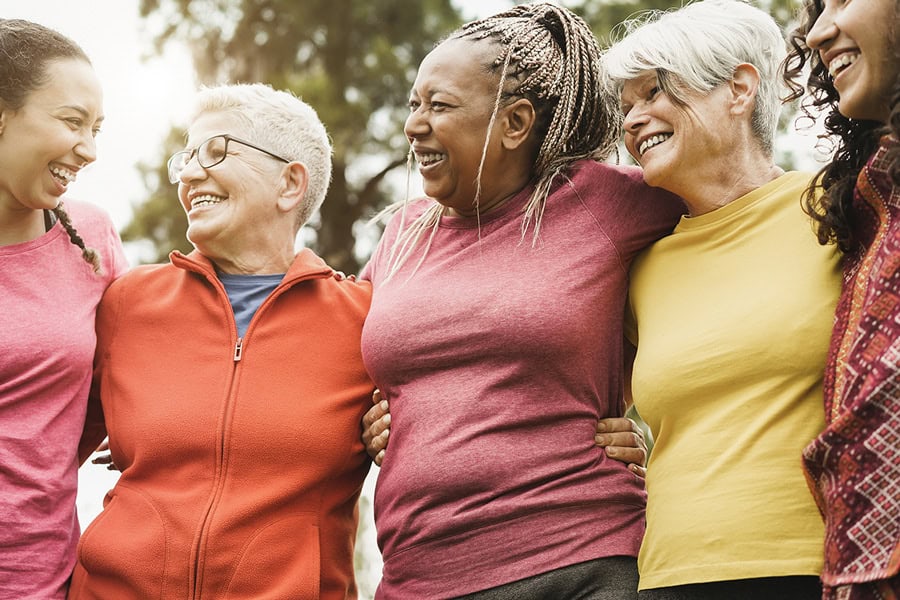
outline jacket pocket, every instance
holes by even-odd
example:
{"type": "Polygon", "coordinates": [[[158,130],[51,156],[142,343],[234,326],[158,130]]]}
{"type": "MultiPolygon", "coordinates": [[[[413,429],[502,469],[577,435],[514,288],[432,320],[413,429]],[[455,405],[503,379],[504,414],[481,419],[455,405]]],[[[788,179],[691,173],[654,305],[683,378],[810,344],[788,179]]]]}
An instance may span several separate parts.
{"type": "Polygon", "coordinates": [[[288,517],[269,524],[254,533],[245,545],[236,562],[225,596],[225,600],[318,600],[320,590],[320,548],[319,529],[316,516],[310,513],[288,517]]]}
{"type": "Polygon", "coordinates": [[[104,509],[85,530],[78,544],[77,561],[70,589],[69,599],[146,599],[163,597],[167,563],[167,539],[163,519],[150,499],[136,491],[118,484],[111,492],[104,509]]]}

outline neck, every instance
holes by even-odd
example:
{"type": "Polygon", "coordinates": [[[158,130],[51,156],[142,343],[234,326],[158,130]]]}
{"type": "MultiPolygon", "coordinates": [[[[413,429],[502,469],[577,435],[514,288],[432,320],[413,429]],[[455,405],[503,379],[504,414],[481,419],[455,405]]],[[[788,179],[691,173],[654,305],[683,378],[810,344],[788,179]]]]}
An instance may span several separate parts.
{"type": "Polygon", "coordinates": [[[687,207],[690,216],[699,216],[723,207],[770,182],[784,174],[783,170],[772,162],[768,156],[765,160],[753,160],[740,162],[731,168],[699,175],[689,187],[682,192],[670,190],[681,196],[687,207]]]}
{"type": "Polygon", "coordinates": [[[264,246],[261,240],[249,250],[231,249],[220,249],[198,246],[197,248],[200,252],[214,263],[219,270],[227,274],[244,275],[261,275],[286,273],[293,262],[295,255],[293,238],[274,248],[270,245],[264,246]]]}
{"type": "Polygon", "coordinates": [[[37,238],[45,233],[44,218],[43,211],[22,207],[14,210],[0,204],[0,246],[27,242],[37,238]]]}
{"type": "Polygon", "coordinates": [[[452,216],[465,217],[474,217],[477,215],[484,215],[504,205],[519,192],[517,191],[505,196],[495,198],[487,202],[479,202],[478,206],[471,210],[465,211],[449,207],[445,207],[446,213],[452,216]]]}

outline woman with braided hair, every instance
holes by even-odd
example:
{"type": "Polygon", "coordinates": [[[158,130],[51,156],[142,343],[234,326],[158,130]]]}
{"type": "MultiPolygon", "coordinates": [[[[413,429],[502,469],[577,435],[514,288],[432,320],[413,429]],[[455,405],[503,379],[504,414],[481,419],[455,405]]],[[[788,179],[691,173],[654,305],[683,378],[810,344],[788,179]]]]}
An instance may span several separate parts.
{"type": "Polygon", "coordinates": [[[824,140],[833,142],[834,156],[805,194],[807,210],[815,220],[820,244],[836,244],[843,252],[843,282],[825,372],[825,429],[802,451],[809,484],[825,520],[825,564],[822,575],[825,600],[895,600],[900,597],[900,472],[896,455],[900,433],[900,192],[900,3],[896,0],[848,1],[808,0],[800,27],[791,35],[792,49],[784,74],[798,96],[802,94],[802,76],[809,91],[803,103],[808,116],[824,115],[824,140]]]}
{"type": "Polygon", "coordinates": [[[108,217],[92,205],[61,199],[81,168],[96,160],[95,136],[102,120],[101,89],[89,59],[74,42],[51,29],[23,20],[0,19],[0,270],[0,319],[4,331],[0,349],[0,598],[64,598],[74,562],[79,530],[75,508],[78,442],[83,428],[95,343],[94,320],[96,307],[109,282],[126,268],[120,240],[108,217]]]}
{"type": "MultiPolygon", "coordinates": [[[[462,597],[483,599],[580,598],[619,600],[636,597],[636,554],[645,527],[643,479],[593,442],[596,419],[623,416],[623,316],[629,264],[640,249],[669,232],[684,208],[676,196],[643,185],[639,169],[600,162],[614,147],[618,134],[617,112],[604,88],[597,43],[588,26],[572,12],[548,3],[526,4],[466,25],[441,42],[421,63],[411,93],[405,130],[428,197],[399,204],[362,276],[374,282],[373,302],[363,331],[362,348],[367,368],[390,405],[391,446],[383,457],[375,495],[375,520],[385,568],[376,598],[393,600],[462,597]]],[[[369,442],[380,432],[367,416],[369,442]]]]}

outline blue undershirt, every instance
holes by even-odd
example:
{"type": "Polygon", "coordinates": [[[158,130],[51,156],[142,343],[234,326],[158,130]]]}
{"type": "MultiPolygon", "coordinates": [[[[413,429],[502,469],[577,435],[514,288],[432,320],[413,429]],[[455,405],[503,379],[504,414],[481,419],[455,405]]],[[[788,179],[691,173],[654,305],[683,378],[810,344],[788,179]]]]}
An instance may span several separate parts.
{"type": "Polygon", "coordinates": [[[225,288],[232,307],[238,331],[238,336],[243,337],[252,318],[262,303],[284,278],[284,274],[249,275],[229,274],[218,272],[218,276],[225,288]]]}

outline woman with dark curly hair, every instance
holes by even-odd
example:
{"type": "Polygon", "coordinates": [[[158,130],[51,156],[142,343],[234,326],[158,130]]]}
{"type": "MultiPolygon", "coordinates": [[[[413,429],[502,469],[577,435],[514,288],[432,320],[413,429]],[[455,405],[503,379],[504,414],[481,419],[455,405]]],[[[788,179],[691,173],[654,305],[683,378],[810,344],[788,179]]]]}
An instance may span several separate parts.
{"type": "Polygon", "coordinates": [[[828,599],[895,599],[900,597],[900,475],[897,452],[900,435],[900,133],[900,54],[898,50],[898,19],[900,4],[897,0],[809,0],[804,21],[791,37],[792,50],[784,73],[798,98],[803,90],[797,79],[808,64],[804,110],[810,116],[825,114],[823,138],[835,143],[834,157],[806,193],[806,208],[816,223],[820,243],[836,243],[844,253],[843,283],[824,381],[826,428],[803,452],[808,481],[826,522],[824,597],[828,599]]]}

